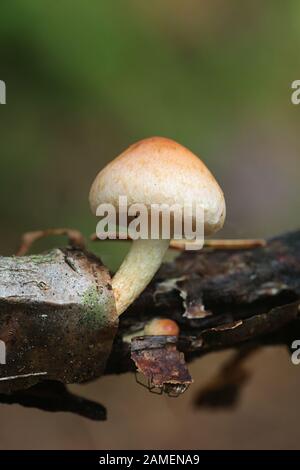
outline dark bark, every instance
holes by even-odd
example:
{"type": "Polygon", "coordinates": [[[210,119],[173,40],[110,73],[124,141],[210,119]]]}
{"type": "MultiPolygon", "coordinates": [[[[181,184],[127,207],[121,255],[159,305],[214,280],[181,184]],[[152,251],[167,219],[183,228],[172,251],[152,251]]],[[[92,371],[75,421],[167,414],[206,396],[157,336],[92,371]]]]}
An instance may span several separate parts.
{"type": "Polygon", "coordinates": [[[34,408],[38,408],[45,411],[56,412],[71,412],[89,419],[100,421],[106,420],[106,408],[100,404],[75,395],[69,392],[65,385],[63,383],[55,381],[44,381],[24,390],[16,391],[14,393],[6,394],[0,394],[0,403],[7,404],[19,404],[25,407],[34,408]]]}
{"type": "Polygon", "coordinates": [[[211,351],[238,346],[242,343],[251,341],[256,343],[275,342],[289,343],[291,330],[295,338],[300,336],[300,328],[298,319],[300,298],[300,230],[269,240],[265,247],[234,251],[229,250],[219,251],[183,252],[174,262],[163,265],[151,284],[140,297],[121,318],[119,328],[109,360],[107,369],[108,373],[122,372],[132,369],[132,362],[130,358],[130,346],[123,342],[123,336],[141,329],[146,322],[153,317],[160,316],[171,318],[180,325],[179,349],[184,352],[187,361],[211,351]]]}
{"type": "MultiPolygon", "coordinates": [[[[300,338],[299,306],[300,302],[300,230],[269,240],[266,246],[243,250],[204,250],[200,252],[184,252],[174,262],[163,265],[153,281],[140,297],[121,318],[119,327],[105,370],[106,375],[136,370],[131,355],[131,345],[125,339],[130,335],[139,332],[150,319],[159,316],[171,318],[177,322],[180,328],[180,334],[176,347],[184,353],[186,361],[190,361],[209,352],[232,347],[237,348],[237,360],[233,360],[208,388],[198,398],[198,404],[210,403],[214,406],[214,399],[222,389],[229,391],[227,403],[235,402],[240,387],[248,377],[243,373],[242,361],[247,355],[240,351],[255,349],[266,344],[282,344],[289,347],[294,339],[300,338]]],[[[162,367],[172,351],[172,358],[177,357],[168,345],[174,342],[172,338],[165,337],[160,340],[162,367]]],[[[150,337],[146,343],[146,351],[153,350],[158,337],[150,337]]],[[[56,275],[57,289],[65,281],[56,275]]],[[[3,293],[0,306],[8,304],[3,293]]],[[[28,306],[35,301],[28,296],[28,306]]],[[[0,286],[3,273],[0,269],[0,286]]],[[[66,315],[65,326],[70,320],[66,315]]],[[[165,370],[161,367],[159,372],[164,374],[165,370]]],[[[88,261],[90,255],[83,254],[88,261]]],[[[93,375],[101,375],[99,371],[93,375]]],[[[76,252],[82,255],[82,250],[76,252]]],[[[134,339],[134,349],[137,343],[134,339]]],[[[20,402],[20,396],[15,399],[20,402]]]]}

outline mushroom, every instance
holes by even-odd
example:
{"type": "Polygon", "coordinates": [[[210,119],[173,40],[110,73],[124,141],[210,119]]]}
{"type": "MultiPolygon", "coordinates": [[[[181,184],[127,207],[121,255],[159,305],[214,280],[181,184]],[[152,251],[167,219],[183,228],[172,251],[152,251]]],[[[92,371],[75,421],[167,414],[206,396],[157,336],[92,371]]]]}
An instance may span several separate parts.
{"type": "Polygon", "coordinates": [[[144,336],[179,336],[180,330],[178,324],[173,320],[168,318],[164,318],[160,317],[161,318],[154,318],[146,323],[143,328],[125,335],[123,336],[122,341],[130,344],[133,338],[144,336]]]}
{"type": "MultiPolygon", "coordinates": [[[[145,205],[149,215],[153,204],[166,204],[170,206],[177,204],[183,207],[187,204],[192,205],[199,204],[203,210],[204,218],[204,235],[211,234],[222,227],[225,219],[225,203],[223,193],[215,179],[202,161],[189,150],[171,139],[160,137],[152,137],[140,141],[132,145],[119,156],[99,172],[92,185],[89,198],[92,211],[95,215],[100,204],[112,204],[118,212],[119,204],[119,196],[127,196],[128,206],[136,203],[145,205]]],[[[151,280],[161,264],[173,234],[169,239],[134,239],[130,250],[113,279],[112,283],[116,304],[117,314],[121,315],[140,294],[151,280]]],[[[193,211],[193,222],[195,222],[195,216],[193,211]]]]}
{"type": "Polygon", "coordinates": [[[178,324],[174,321],[168,318],[155,318],[148,322],[145,326],[144,331],[144,335],[165,336],[165,335],[170,336],[179,336],[180,331],[179,328],[178,324]]]}

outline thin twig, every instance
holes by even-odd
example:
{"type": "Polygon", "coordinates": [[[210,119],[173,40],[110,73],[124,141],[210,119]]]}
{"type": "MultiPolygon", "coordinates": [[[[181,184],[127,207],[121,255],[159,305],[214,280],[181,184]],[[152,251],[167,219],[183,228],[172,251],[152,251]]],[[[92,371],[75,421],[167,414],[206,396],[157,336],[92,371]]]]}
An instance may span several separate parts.
{"type": "MultiPolygon", "coordinates": [[[[249,249],[266,246],[266,240],[262,239],[213,239],[209,240],[204,240],[204,248],[209,248],[223,250],[236,250],[249,249]]],[[[99,238],[96,233],[92,234],[89,238],[93,241],[104,241],[101,239],[107,239],[113,241],[115,240],[130,241],[132,240],[129,234],[125,234],[113,233],[106,232],[103,237],[99,238]]],[[[169,247],[172,249],[180,251],[184,251],[188,245],[192,245],[194,243],[185,239],[184,241],[178,240],[171,240],[169,247]]]]}

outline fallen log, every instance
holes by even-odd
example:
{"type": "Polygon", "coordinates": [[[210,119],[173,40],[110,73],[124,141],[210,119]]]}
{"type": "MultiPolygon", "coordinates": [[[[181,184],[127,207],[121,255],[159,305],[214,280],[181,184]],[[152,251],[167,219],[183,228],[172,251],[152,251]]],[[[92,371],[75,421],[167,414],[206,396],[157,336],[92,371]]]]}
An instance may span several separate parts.
{"type": "MultiPolygon", "coordinates": [[[[183,252],[172,262],[164,264],[149,286],[120,319],[118,330],[113,306],[109,275],[96,257],[85,252],[82,247],[58,250],[62,271],[53,270],[53,279],[44,280],[44,268],[38,273],[42,274],[38,283],[30,281],[26,288],[26,309],[20,300],[21,285],[24,290],[24,266],[14,258],[0,258],[0,341],[4,332],[14,338],[17,326],[23,325],[30,336],[30,329],[46,332],[42,310],[47,305],[49,292],[43,282],[50,288],[54,298],[58,292],[67,300],[50,307],[52,333],[59,330],[62,334],[57,340],[47,343],[47,334],[44,338],[45,361],[59,345],[60,355],[55,371],[40,379],[54,379],[62,382],[87,381],[103,374],[116,374],[136,370],[137,348],[140,364],[145,367],[149,376],[149,362],[141,362],[140,345],[145,344],[147,354],[142,357],[153,358],[148,352],[158,344],[162,352],[154,357],[160,357],[159,377],[154,377],[160,386],[169,385],[164,373],[168,367],[167,357],[178,358],[178,363],[182,364],[182,353],[187,363],[211,351],[232,348],[242,351],[270,344],[281,344],[289,348],[294,339],[300,338],[299,306],[300,302],[300,230],[268,240],[265,245],[232,250],[207,248],[199,252],[183,252]],[[105,317],[105,333],[102,325],[87,321],[98,305],[98,300],[94,296],[88,308],[83,304],[83,290],[77,299],[78,308],[70,309],[70,299],[76,289],[77,283],[87,281],[90,287],[94,285],[96,278],[98,285],[98,295],[101,291],[109,299],[105,317]],[[147,343],[135,338],[149,321],[157,316],[176,320],[181,332],[175,343],[179,356],[174,349],[174,337],[148,337],[147,343]],[[68,354],[78,347],[86,329],[90,333],[83,349],[78,370],[83,370],[85,361],[89,366],[84,374],[76,376],[68,354]],[[74,258],[84,260],[85,268],[74,271],[74,258]],[[66,283],[65,269],[73,272],[73,285],[66,283]],[[95,344],[101,364],[94,362],[94,351],[90,344],[95,344]],[[64,328],[68,329],[72,325],[69,341],[64,341],[64,328]],[[23,319],[32,316],[36,312],[34,323],[23,319]],[[104,337],[106,345],[102,353],[100,344],[104,337]],[[35,296],[38,291],[42,303],[38,303],[35,296]],[[18,280],[14,285],[10,280],[10,276],[18,280]],[[158,382],[163,375],[165,382],[158,382]],[[70,373],[61,374],[61,369],[70,373]]],[[[238,353],[239,359],[228,367],[225,381],[224,375],[211,386],[215,397],[217,385],[230,387],[230,373],[233,377],[234,390],[237,395],[238,376],[245,380],[244,373],[237,374],[236,363],[241,371],[241,360],[248,354],[238,353]]],[[[21,391],[15,392],[10,388],[10,402],[25,402],[21,391]]],[[[37,391],[35,387],[49,387],[49,382],[32,387],[33,398],[29,403],[33,406],[37,391]]],[[[199,403],[210,402],[207,394],[198,398],[199,403]]],[[[71,410],[75,412],[82,412],[79,403],[77,410],[73,399],[71,410]]],[[[36,260],[30,257],[31,269],[36,270],[36,260]]],[[[187,383],[191,383],[185,370],[182,375],[187,383]]],[[[58,408],[68,409],[65,403],[61,401],[58,408]]],[[[27,387],[33,383],[27,382],[18,388],[27,387]]],[[[29,257],[22,257],[26,266],[29,257]]],[[[31,388],[26,391],[27,403],[31,388]]],[[[0,380],[4,370],[0,365],[0,380]]],[[[40,406],[42,401],[36,400],[36,406],[40,406]]],[[[47,408],[55,411],[53,404],[47,408]]],[[[95,407],[95,416],[100,413],[95,407]]],[[[6,376],[12,371],[6,369],[6,376]]],[[[176,364],[172,363],[172,373],[176,364]]],[[[47,409],[45,400],[42,405],[47,409]]]]}

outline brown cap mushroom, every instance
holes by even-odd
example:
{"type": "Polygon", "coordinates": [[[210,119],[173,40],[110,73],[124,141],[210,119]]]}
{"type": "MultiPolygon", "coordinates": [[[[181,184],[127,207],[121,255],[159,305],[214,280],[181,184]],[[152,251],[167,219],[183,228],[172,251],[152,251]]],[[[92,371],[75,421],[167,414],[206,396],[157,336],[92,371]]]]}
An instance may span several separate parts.
{"type": "MultiPolygon", "coordinates": [[[[215,179],[202,161],[189,150],[171,139],[159,137],[152,137],[133,144],[118,157],[106,166],[97,176],[92,185],[89,198],[92,211],[95,215],[99,204],[109,203],[118,208],[120,195],[127,196],[128,206],[136,203],[145,204],[150,214],[151,204],[166,204],[170,206],[177,204],[181,206],[198,204],[202,207],[204,215],[204,234],[211,234],[222,227],[225,219],[225,203],[223,193],[215,179]]],[[[119,315],[137,298],[151,280],[161,264],[164,255],[171,240],[159,239],[139,239],[133,241],[130,251],[113,279],[112,285],[115,295],[117,311],[119,315]]]]}

